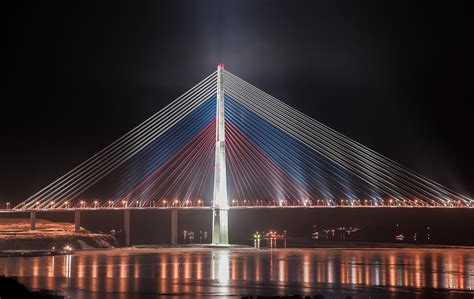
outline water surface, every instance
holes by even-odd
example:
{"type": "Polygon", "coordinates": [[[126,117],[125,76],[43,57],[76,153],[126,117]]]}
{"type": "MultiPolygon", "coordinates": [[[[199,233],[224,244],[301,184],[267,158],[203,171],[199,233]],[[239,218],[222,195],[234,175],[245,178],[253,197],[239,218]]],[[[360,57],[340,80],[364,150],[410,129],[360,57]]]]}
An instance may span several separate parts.
{"type": "Polygon", "coordinates": [[[315,248],[303,249],[266,249],[236,248],[232,249],[200,248],[160,248],[156,249],[124,249],[82,252],[65,256],[18,258],[0,258],[0,273],[9,276],[17,276],[21,282],[34,289],[54,289],[73,298],[156,298],[181,296],[191,298],[200,297],[235,297],[252,294],[281,295],[292,293],[308,295],[324,295],[328,298],[345,298],[348,294],[355,298],[377,298],[395,297],[412,298],[432,297],[473,298],[474,282],[474,249],[369,249],[319,249],[315,248]]]}

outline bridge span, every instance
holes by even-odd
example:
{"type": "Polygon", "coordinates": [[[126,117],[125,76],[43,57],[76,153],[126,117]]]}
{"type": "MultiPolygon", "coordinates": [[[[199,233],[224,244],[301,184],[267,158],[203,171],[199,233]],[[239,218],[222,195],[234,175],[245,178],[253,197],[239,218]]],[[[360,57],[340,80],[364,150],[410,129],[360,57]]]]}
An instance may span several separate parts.
{"type": "Polygon", "coordinates": [[[30,213],[32,231],[36,228],[37,213],[74,212],[76,230],[80,229],[81,211],[123,211],[126,243],[130,243],[130,211],[135,210],[171,210],[171,243],[177,243],[178,210],[212,210],[212,239],[214,244],[228,244],[228,210],[271,209],[396,208],[407,209],[430,208],[474,208],[473,199],[440,184],[382,155],[317,121],[229,72],[220,64],[214,72],[161,110],[93,156],[14,207],[2,204],[0,215],[11,213],[30,213]],[[111,189],[108,201],[86,201],[83,194],[102,183],[111,189]]]}

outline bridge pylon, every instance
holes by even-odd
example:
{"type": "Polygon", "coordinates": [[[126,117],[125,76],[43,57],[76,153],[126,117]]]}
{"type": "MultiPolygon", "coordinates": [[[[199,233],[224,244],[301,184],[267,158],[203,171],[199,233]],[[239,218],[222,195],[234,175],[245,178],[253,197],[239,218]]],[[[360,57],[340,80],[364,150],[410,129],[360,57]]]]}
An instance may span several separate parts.
{"type": "Polygon", "coordinates": [[[213,244],[220,245],[226,245],[229,243],[228,236],[228,211],[229,209],[227,193],[226,170],[225,139],[224,97],[224,77],[223,72],[224,68],[224,64],[219,64],[217,70],[217,90],[216,113],[216,135],[215,158],[215,172],[214,183],[213,206],[212,242],[213,244]]]}

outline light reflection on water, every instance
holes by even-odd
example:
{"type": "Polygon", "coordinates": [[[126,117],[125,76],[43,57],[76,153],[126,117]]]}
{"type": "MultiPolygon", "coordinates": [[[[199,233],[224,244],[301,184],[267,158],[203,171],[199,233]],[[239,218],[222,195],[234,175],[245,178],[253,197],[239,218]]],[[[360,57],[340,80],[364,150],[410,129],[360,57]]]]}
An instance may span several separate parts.
{"type": "Polygon", "coordinates": [[[259,249],[192,249],[188,248],[170,249],[143,249],[79,252],[75,255],[25,258],[0,258],[0,273],[9,276],[16,276],[29,287],[36,289],[54,289],[62,291],[74,298],[152,298],[159,294],[200,294],[205,297],[212,295],[230,296],[234,295],[257,294],[283,295],[293,291],[302,294],[358,294],[362,295],[380,292],[394,293],[401,288],[436,289],[462,290],[467,294],[474,290],[474,250],[466,249],[259,249]]]}

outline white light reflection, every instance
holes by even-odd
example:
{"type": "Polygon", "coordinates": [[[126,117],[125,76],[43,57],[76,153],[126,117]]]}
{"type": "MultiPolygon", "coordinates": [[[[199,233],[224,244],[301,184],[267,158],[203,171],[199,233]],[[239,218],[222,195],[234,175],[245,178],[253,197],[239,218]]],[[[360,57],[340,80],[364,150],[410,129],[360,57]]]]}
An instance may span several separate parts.
{"type": "Polygon", "coordinates": [[[212,254],[212,279],[217,280],[221,283],[227,283],[229,280],[230,274],[229,265],[230,261],[229,256],[229,252],[226,250],[221,250],[217,251],[213,251],[212,254]]]}
{"type": "Polygon", "coordinates": [[[71,278],[71,255],[65,255],[64,258],[64,276],[67,278],[71,278]]]}

